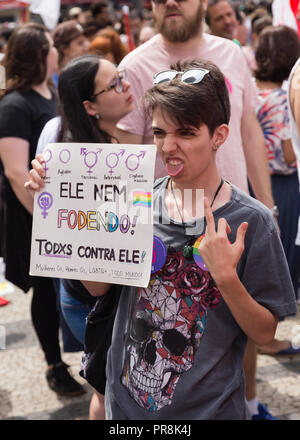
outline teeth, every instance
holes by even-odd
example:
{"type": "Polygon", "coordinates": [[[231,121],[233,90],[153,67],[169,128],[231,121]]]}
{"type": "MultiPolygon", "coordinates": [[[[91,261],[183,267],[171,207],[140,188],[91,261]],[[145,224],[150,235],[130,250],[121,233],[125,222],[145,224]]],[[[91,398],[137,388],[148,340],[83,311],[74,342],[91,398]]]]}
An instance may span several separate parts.
{"type": "Polygon", "coordinates": [[[131,377],[136,387],[141,390],[145,392],[153,392],[151,393],[159,392],[161,389],[161,380],[151,379],[146,376],[135,370],[133,370],[131,377]]]}
{"type": "Polygon", "coordinates": [[[170,160],[169,163],[172,165],[177,165],[181,164],[181,161],[174,160],[170,160]]]}
{"type": "Polygon", "coordinates": [[[171,372],[167,372],[164,377],[162,385],[162,388],[166,387],[165,386],[168,382],[170,378],[171,374],[171,372]]]}
{"type": "Polygon", "coordinates": [[[159,393],[165,387],[169,380],[171,375],[171,372],[166,373],[163,380],[159,380],[155,378],[150,378],[144,375],[138,371],[136,370],[132,370],[131,379],[135,387],[144,392],[155,393],[159,393]]]}

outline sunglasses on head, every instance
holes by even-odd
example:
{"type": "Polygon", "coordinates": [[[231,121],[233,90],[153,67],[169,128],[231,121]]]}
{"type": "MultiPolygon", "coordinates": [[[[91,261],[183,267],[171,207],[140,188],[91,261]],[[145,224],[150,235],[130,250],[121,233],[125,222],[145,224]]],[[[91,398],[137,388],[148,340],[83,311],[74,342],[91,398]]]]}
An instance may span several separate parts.
{"type": "Polygon", "coordinates": [[[118,72],[118,77],[112,81],[112,82],[109,86],[102,90],[98,92],[91,96],[91,99],[93,99],[99,95],[105,92],[107,92],[113,89],[119,94],[123,92],[123,82],[121,82],[125,79],[126,81],[126,76],[124,71],[120,72],[118,72]]]}
{"type": "MultiPolygon", "coordinates": [[[[168,81],[172,81],[179,74],[181,74],[181,81],[188,84],[196,84],[200,83],[203,79],[210,71],[206,69],[202,68],[196,68],[194,69],[189,69],[183,72],[181,72],[174,70],[168,70],[160,72],[154,75],[153,80],[154,85],[160,84],[168,81]]],[[[228,115],[223,101],[220,97],[219,91],[217,87],[216,92],[219,98],[226,120],[228,120],[228,115]]],[[[214,83],[213,79],[210,74],[209,79],[214,83]]]]}
{"type": "Polygon", "coordinates": [[[184,72],[179,72],[175,70],[168,70],[160,72],[154,75],[153,80],[153,84],[158,85],[156,84],[161,84],[161,83],[173,80],[179,74],[181,74],[181,81],[188,84],[195,84],[200,83],[203,79],[205,75],[209,73],[209,70],[200,68],[196,68],[198,69],[189,69],[184,72]]]}

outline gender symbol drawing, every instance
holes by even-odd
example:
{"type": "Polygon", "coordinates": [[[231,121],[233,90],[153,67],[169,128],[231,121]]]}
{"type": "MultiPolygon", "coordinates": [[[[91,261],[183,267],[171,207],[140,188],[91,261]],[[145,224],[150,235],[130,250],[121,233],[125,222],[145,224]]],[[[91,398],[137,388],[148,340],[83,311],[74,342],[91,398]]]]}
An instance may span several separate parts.
{"type": "Polygon", "coordinates": [[[103,150],[99,148],[95,151],[87,151],[87,149],[85,148],[81,148],[80,153],[80,154],[84,156],[84,162],[87,168],[89,168],[87,172],[89,174],[93,173],[92,172],[92,169],[96,164],[98,160],[98,156],[101,152],[103,150]]]}
{"type": "Polygon", "coordinates": [[[50,168],[47,168],[47,164],[52,158],[52,151],[49,149],[47,149],[43,151],[43,155],[45,164],[44,168],[45,172],[50,168]]]}
{"type": "Polygon", "coordinates": [[[62,163],[66,164],[70,161],[71,155],[70,151],[68,149],[64,149],[60,151],[59,158],[62,163]]]}
{"type": "Polygon", "coordinates": [[[140,160],[145,157],[146,153],[146,151],[140,151],[140,153],[138,154],[130,154],[127,158],[125,162],[126,166],[129,171],[133,171],[137,170],[140,164],[140,160]]]}
{"type": "Polygon", "coordinates": [[[112,175],[114,173],[113,168],[117,167],[117,166],[119,162],[119,158],[124,155],[125,151],[123,148],[119,153],[113,152],[108,154],[106,158],[106,164],[110,169],[109,173],[112,175]]]}
{"type": "Polygon", "coordinates": [[[38,205],[42,210],[41,215],[42,213],[44,220],[48,214],[48,212],[47,212],[51,207],[53,203],[53,199],[52,195],[48,192],[44,192],[40,194],[37,201],[38,205]]]}

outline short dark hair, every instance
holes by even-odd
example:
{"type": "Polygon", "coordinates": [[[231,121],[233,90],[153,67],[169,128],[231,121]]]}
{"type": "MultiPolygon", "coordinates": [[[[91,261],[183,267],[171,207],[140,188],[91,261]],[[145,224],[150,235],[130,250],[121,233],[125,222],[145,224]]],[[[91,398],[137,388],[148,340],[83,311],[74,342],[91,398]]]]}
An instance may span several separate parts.
{"type": "Polygon", "coordinates": [[[224,1],[226,1],[234,10],[231,0],[209,0],[208,3],[206,12],[205,17],[205,21],[208,26],[210,26],[210,23],[209,8],[213,7],[219,3],[219,2],[224,1]]]}
{"type": "Polygon", "coordinates": [[[251,28],[253,28],[255,21],[267,15],[269,15],[268,11],[264,8],[260,7],[256,9],[250,14],[251,28]]]}
{"type": "Polygon", "coordinates": [[[93,17],[95,18],[98,14],[102,12],[102,8],[103,9],[108,7],[108,4],[104,1],[99,1],[92,3],[92,4],[89,9],[90,9],[91,12],[93,17]]]}
{"type": "Polygon", "coordinates": [[[94,55],[84,55],[70,61],[62,70],[59,77],[58,89],[60,100],[60,113],[62,118],[62,122],[60,132],[58,136],[58,142],[98,142],[111,143],[111,137],[105,132],[99,129],[95,118],[87,114],[82,101],[88,100],[92,101],[95,90],[95,78],[99,68],[101,69],[101,57],[94,55]]]}
{"type": "Polygon", "coordinates": [[[258,36],[261,32],[262,30],[268,26],[272,26],[273,22],[273,18],[269,15],[263,15],[265,16],[261,17],[254,21],[252,28],[252,32],[256,34],[258,36]]]}
{"type": "Polygon", "coordinates": [[[300,41],[297,32],[288,26],[268,26],[259,34],[255,55],[257,67],[254,73],[256,78],[263,81],[270,81],[278,83],[282,82],[288,78],[292,68],[300,55],[300,41]]]}
{"type": "Polygon", "coordinates": [[[201,68],[209,70],[200,83],[194,84],[188,84],[181,81],[181,77],[177,75],[174,80],[155,85],[144,94],[143,102],[148,112],[151,113],[158,107],[165,111],[180,127],[194,127],[198,128],[202,124],[207,125],[210,135],[212,136],[216,128],[224,123],[228,125],[230,117],[230,104],[228,91],[224,76],[216,65],[208,61],[191,60],[193,61],[179,61],[170,68],[181,72],[190,69],[194,69],[201,68]]]}
{"type": "Polygon", "coordinates": [[[7,83],[6,87],[5,94],[15,90],[23,91],[28,90],[33,86],[42,83],[46,77],[47,65],[47,58],[50,47],[49,41],[46,36],[47,28],[41,24],[35,23],[27,23],[16,28],[11,35],[8,41],[7,50],[2,63],[6,71],[6,79],[7,83]]]}
{"type": "Polygon", "coordinates": [[[65,56],[64,51],[70,44],[73,40],[84,34],[84,30],[82,26],[75,20],[68,20],[61,23],[56,26],[52,33],[52,37],[54,42],[54,44],[58,51],[59,55],[59,65],[61,66],[65,56]]]}

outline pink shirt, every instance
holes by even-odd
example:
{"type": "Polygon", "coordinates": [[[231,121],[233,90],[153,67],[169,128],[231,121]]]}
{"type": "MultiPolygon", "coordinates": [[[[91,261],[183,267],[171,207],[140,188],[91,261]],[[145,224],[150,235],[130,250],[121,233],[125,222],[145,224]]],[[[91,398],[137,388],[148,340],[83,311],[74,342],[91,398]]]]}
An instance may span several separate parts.
{"type": "MultiPolygon", "coordinates": [[[[179,59],[184,60],[201,59],[213,62],[218,66],[225,76],[229,91],[231,106],[230,133],[228,139],[219,149],[216,157],[218,169],[221,176],[230,181],[244,191],[248,193],[246,166],[241,137],[241,122],[243,115],[254,111],[258,103],[257,92],[252,79],[244,56],[240,48],[231,41],[204,33],[197,49],[192,51],[176,50],[163,40],[160,34],[158,34],[129,54],[120,62],[120,67],[125,68],[135,100],[135,110],[130,114],[121,120],[118,126],[123,130],[143,136],[143,144],[153,144],[153,137],[151,127],[151,121],[140,104],[141,98],[146,90],[152,87],[154,73],[167,69],[179,59]]],[[[155,177],[162,177],[167,174],[159,156],[157,154],[155,173],[155,177]]]]}

